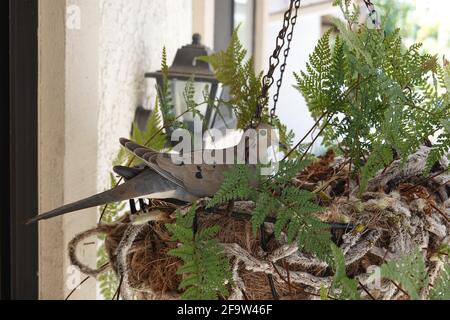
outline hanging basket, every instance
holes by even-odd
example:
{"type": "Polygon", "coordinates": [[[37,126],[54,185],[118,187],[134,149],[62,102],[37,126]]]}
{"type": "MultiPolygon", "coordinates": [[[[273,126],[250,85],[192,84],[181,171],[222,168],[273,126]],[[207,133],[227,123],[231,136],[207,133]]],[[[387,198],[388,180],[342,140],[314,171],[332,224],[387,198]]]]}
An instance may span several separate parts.
{"type": "MultiPolygon", "coordinates": [[[[398,160],[370,182],[369,191],[360,199],[353,197],[357,183],[348,179],[349,167],[344,158],[335,158],[332,152],[297,175],[293,183],[300,188],[323,190],[323,203],[328,209],[318,217],[326,223],[343,223],[356,226],[353,231],[345,230],[333,234],[335,242],[339,244],[345,256],[348,275],[360,281],[362,298],[390,300],[407,298],[406,294],[393,282],[383,281],[379,287],[372,289],[371,267],[400,258],[418,248],[423,250],[431,286],[447,262],[435,258],[435,253],[444,245],[450,245],[449,200],[450,174],[432,175],[430,179],[421,180],[429,148],[423,147],[411,157],[404,167],[398,160]]],[[[176,273],[182,262],[178,259],[168,255],[169,251],[177,247],[178,243],[172,241],[165,224],[175,222],[175,210],[189,210],[162,202],[155,202],[146,210],[148,219],[143,222],[136,216],[127,214],[114,224],[108,225],[103,224],[74,238],[69,245],[70,260],[83,273],[95,277],[111,268],[121,281],[121,298],[126,299],[179,299],[182,293],[178,288],[182,277],[176,273]],[[95,270],[88,267],[78,260],[76,250],[78,244],[87,238],[100,233],[106,236],[105,246],[109,259],[109,266],[95,270]]],[[[218,238],[232,266],[234,286],[230,288],[230,300],[307,299],[320,299],[321,288],[331,287],[333,270],[324,262],[300,252],[296,244],[288,244],[285,234],[277,241],[273,236],[273,223],[265,223],[265,233],[269,239],[266,253],[261,248],[261,238],[253,236],[250,219],[254,204],[250,202],[236,202],[232,213],[228,212],[227,207],[220,207],[211,212],[204,211],[206,201],[202,200],[197,204],[198,212],[197,226],[199,231],[212,226],[220,227],[218,238]]],[[[425,298],[428,293],[425,288],[421,295],[425,298]]]]}

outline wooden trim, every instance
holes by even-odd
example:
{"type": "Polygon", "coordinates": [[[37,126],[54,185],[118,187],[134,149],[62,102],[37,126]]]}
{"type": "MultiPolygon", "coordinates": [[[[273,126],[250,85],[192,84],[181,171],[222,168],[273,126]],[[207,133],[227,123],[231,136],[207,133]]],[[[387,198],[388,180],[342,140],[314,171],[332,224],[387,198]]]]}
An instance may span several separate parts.
{"type": "MultiPolygon", "coordinates": [[[[321,12],[325,10],[329,10],[333,8],[332,1],[330,0],[324,0],[322,1],[310,4],[302,5],[299,11],[300,16],[301,15],[305,15],[313,13],[321,12]]],[[[277,21],[282,21],[284,17],[285,10],[287,10],[288,8],[284,10],[276,13],[271,13],[270,16],[270,22],[277,21]]]]}
{"type": "Polygon", "coordinates": [[[234,27],[234,0],[215,0],[215,12],[214,35],[214,51],[218,52],[227,48],[229,44],[234,27]]]}
{"type": "Polygon", "coordinates": [[[6,61],[2,65],[4,69],[0,74],[3,81],[1,81],[0,94],[2,105],[0,119],[0,150],[5,151],[7,154],[3,154],[0,169],[0,177],[1,190],[3,190],[0,194],[0,284],[0,299],[8,299],[10,296],[10,242],[9,233],[10,217],[8,213],[10,212],[9,193],[9,113],[9,63],[5,63],[9,60],[9,1],[3,1],[2,4],[1,30],[3,33],[6,44],[2,45],[0,51],[2,61],[6,61]]]}
{"type": "Polygon", "coordinates": [[[37,39],[38,17],[38,0],[10,0],[10,126],[10,219],[9,223],[10,247],[10,292],[8,298],[33,300],[38,298],[38,225],[26,226],[25,224],[28,219],[36,215],[38,211],[38,181],[37,152],[37,124],[38,114],[37,101],[38,71],[38,43],[37,39]]]}
{"type": "Polygon", "coordinates": [[[257,72],[267,69],[268,57],[266,57],[266,47],[267,27],[269,18],[268,11],[268,0],[255,0],[254,34],[254,46],[255,68],[257,72]]]}

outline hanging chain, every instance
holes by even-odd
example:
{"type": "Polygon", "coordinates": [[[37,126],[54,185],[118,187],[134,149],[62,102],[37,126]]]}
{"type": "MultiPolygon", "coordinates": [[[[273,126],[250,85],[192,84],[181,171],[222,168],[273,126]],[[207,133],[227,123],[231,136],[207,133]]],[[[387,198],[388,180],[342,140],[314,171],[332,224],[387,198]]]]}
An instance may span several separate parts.
{"type": "Polygon", "coordinates": [[[280,64],[280,54],[286,42],[286,35],[288,42],[288,46],[284,53],[284,62],[281,68],[281,77],[277,84],[278,89],[275,98],[274,96],[275,105],[271,112],[271,120],[275,116],[276,110],[276,103],[278,100],[279,94],[283,79],[283,77],[286,67],[287,58],[290,50],[290,46],[293,36],[293,30],[297,20],[298,10],[301,4],[301,0],[291,0],[289,8],[284,15],[283,27],[278,34],[276,41],[276,47],[272,55],[269,60],[269,69],[262,82],[262,89],[261,94],[257,101],[256,112],[252,121],[252,127],[257,127],[261,122],[262,118],[263,108],[267,105],[269,100],[268,93],[275,81],[273,77],[275,71],[280,64]],[[292,25],[290,33],[288,35],[289,27],[292,25]]]}
{"type": "Polygon", "coordinates": [[[381,26],[380,18],[379,17],[374,4],[373,4],[371,0],[363,0],[363,1],[367,8],[369,12],[369,17],[371,20],[371,21],[375,27],[380,28],[381,26]]]}
{"type": "Polygon", "coordinates": [[[275,118],[279,96],[282,85],[287,64],[288,57],[291,49],[291,45],[295,28],[296,22],[297,24],[298,12],[301,4],[300,0],[295,2],[295,8],[294,14],[291,18],[291,28],[290,32],[287,36],[288,43],[287,47],[284,51],[284,61],[280,68],[280,77],[277,83],[277,91],[273,98],[274,104],[270,112],[271,124],[273,124],[273,119],[275,118]]]}

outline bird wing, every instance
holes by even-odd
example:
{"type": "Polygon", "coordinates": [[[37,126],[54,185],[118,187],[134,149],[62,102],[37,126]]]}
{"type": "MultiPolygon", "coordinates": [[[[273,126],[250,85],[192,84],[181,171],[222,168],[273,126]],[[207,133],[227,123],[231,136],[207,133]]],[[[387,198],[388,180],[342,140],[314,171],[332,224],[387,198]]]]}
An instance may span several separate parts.
{"type": "Polygon", "coordinates": [[[179,186],[187,190],[191,193],[199,197],[212,197],[220,188],[224,179],[224,172],[230,169],[230,166],[226,164],[194,164],[196,159],[203,159],[203,154],[207,152],[213,153],[220,151],[223,157],[221,163],[225,163],[227,152],[235,156],[235,148],[220,150],[203,150],[195,151],[184,156],[185,162],[178,163],[174,161],[173,154],[159,152],[152,149],[137,144],[127,139],[120,139],[121,145],[138,158],[146,163],[151,168],[165,178],[179,186]]]}
{"type": "Polygon", "coordinates": [[[175,177],[181,181],[188,191],[200,197],[212,197],[220,188],[224,180],[224,172],[230,169],[230,166],[225,164],[216,165],[208,164],[186,164],[182,163],[178,165],[175,164],[170,157],[164,154],[155,155],[153,160],[159,167],[165,171],[169,171],[175,177]]]}
{"type": "Polygon", "coordinates": [[[157,155],[161,153],[151,148],[145,147],[125,138],[121,138],[120,143],[124,148],[130,152],[135,156],[146,164],[152,169],[163,177],[180,187],[184,188],[182,181],[173,176],[170,172],[163,170],[155,163],[149,160],[152,155],[157,155]],[[147,155],[147,158],[144,158],[144,155],[147,155]]]}

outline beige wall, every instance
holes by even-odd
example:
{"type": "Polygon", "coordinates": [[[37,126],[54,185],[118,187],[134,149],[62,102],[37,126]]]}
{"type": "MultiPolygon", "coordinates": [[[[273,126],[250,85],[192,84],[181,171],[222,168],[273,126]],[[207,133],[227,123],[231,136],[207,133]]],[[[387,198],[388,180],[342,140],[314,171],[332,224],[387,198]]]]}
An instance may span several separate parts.
{"type": "Polygon", "coordinates": [[[203,44],[212,49],[214,46],[214,26],[215,4],[215,0],[192,0],[192,10],[193,14],[192,31],[194,33],[198,33],[202,35],[202,40],[203,44]]]}
{"type": "MultiPolygon", "coordinates": [[[[97,0],[67,0],[67,7],[74,6],[79,8],[80,26],[75,25],[66,29],[65,93],[66,97],[65,135],[66,145],[64,163],[64,203],[69,203],[97,193],[97,173],[99,101],[99,52],[100,8],[97,0]]],[[[97,209],[93,208],[65,216],[63,220],[64,240],[64,250],[68,242],[77,234],[93,227],[97,221],[97,209]]],[[[64,296],[84,277],[72,269],[65,250],[64,252],[65,288],[64,296]]],[[[96,299],[96,281],[92,279],[87,282],[73,295],[72,299],[96,299]]],[[[95,267],[97,249],[95,244],[80,246],[79,259],[95,267]]]]}
{"type": "MultiPolygon", "coordinates": [[[[64,86],[65,80],[65,34],[64,27],[65,1],[39,0],[39,7],[39,99],[38,103],[39,125],[38,131],[39,147],[38,167],[39,173],[39,208],[40,212],[46,211],[60,205],[64,200],[63,186],[64,182],[65,122],[65,90],[64,86]]],[[[44,299],[60,299],[63,295],[64,290],[63,281],[63,222],[61,217],[39,225],[39,296],[44,299]]]]}
{"type": "MultiPolygon", "coordinates": [[[[167,1],[163,0],[39,0],[39,182],[39,210],[43,212],[72,201],[91,195],[108,187],[112,161],[119,149],[118,138],[128,136],[135,109],[139,104],[149,108],[155,97],[154,83],[145,79],[143,74],[160,68],[162,47],[166,46],[170,62],[179,47],[190,42],[192,33],[192,0],[167,1]],[[76,11],[70,11],[70,22],[66,28],[66,7],[76,11]]],[[[99,216],[96,208],[41,223],[39,229],[39,278],[41,299],[63,299],[84,277],[71,269],[67,256],[67,244],[75,235],[95,225],[99,216]]],[[[72,299],[97,299],[96,281],[90,280],[74,293],[72,299]]],[[[79,258],[91,266],[95,265],[97,245],[88,243],[79,249],[79,258]]]]}
{"type": "Polygon", "coordinates": [[[119,138],[129,136],[131,125],[136,107],[140,105],[148,109],[152,108],[156,97],[155,82],[144,78],[146,72],[160,70],[163,46],[167,51],[169,64],[171,64],[178,48],[191,42],[192,30],[192,0],[178,0],[174,1],[160,0],[98,0],[100,5],[101,23],[99,27],[99,72],[98,79],[99,83],[98,144],[97,170],[99,179],[96,190],[100,191],[109,186],[109,174],[114,158],[119,150],[119,138]]]}

